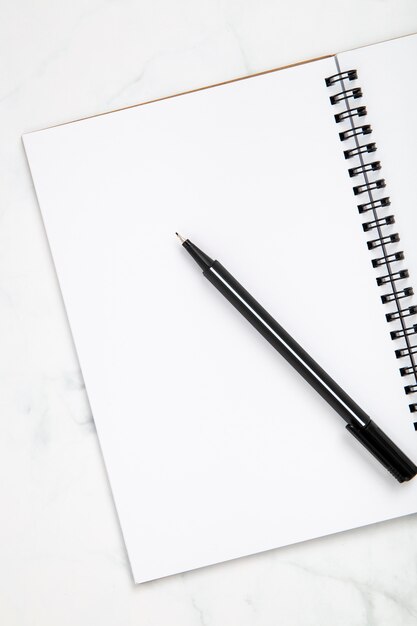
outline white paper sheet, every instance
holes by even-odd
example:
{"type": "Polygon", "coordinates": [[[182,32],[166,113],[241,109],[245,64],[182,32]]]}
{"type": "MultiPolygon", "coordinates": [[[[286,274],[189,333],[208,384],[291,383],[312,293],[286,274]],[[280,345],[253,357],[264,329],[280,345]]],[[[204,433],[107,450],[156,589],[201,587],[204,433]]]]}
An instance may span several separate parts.
{"type": "Polygon", "coordinates": [[[220,261],[402,447],[412,455],[415,439],[385,317],[357,210],[324,78],[336,72],[334,58],[328,59],[26,135],[24,142],[123,531],[136,583],[416,511],[417,482],[400,485],[344,430],[344,423],[331,408],[309,387],[204,278],[173,235],[177,230],[220,261]]]}

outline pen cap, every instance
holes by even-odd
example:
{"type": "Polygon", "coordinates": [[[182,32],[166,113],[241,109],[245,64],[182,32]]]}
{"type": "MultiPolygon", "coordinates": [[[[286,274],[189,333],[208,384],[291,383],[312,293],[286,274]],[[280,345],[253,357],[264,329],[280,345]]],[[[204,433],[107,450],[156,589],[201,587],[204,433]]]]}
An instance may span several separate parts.
{"type": "Polygon", "coordinates": [[[365,427],[362,427],[351,424],[347,424],[346,428],[355,438],[359,440],[366,449],[400,482],[408,481],[416,475],[417,471],[417,467],[395,444],[374,422],[370,421],[365,427]]]}

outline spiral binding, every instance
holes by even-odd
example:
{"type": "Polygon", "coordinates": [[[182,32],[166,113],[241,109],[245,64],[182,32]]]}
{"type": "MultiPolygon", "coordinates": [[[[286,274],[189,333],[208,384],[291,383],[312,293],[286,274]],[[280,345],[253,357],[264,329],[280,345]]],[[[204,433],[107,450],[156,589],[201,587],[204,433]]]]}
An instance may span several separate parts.
{"type": "MultiPolygon", "coordinates": [[[[346,126],[339,134],[340,140],[348,145],[343,153],[346,160],[353,160],[353,166],[348,169],[349,177],[356,179],[353,191],[355,196],[364,196],[366,201],[357,205],[358,211],[366,220],[362,225],[363,231],[376,235],[367,241],[368,249],[377,254],[372,260],[372,265],[379,273],[376,280],[378,286],[388,287],[389,291],[380,296],[383,304],[391,305],[392,310],[385,315],[388,323],[398,322],[399,326],[390,332],[391,339],[402,344],[394,351],[397,359],[407,359],[406,365],[399,369],[401,377],[411,377],[411,383],[404,386],[405,395],[417,394],[417,323],[408,320],[417,314],[417,306],[411,305],[405,307],[402,303],[414,294],[411,286],[403,286],[403,281],[409,278],[408,269],[399,269],[396,264],[405,260],[403,251],[395,249],[400,239],[399,234],[392,229],[396,219],[393,214],[384,215],[391,203],[390,198],[384,192],[386,185],[385,179],[379,176],[381,168],[380,161],[368,157],[377,151],[376,143],[367,140],[372,133],[371,124],[363,124],[361,118],[368,116],[366,106],[356,101],[364,97],[362,90],[356,83],[358,76],[357,70],[341,71],[336,57],[337,73],[325,79],[326,85],[336,91],[330,97],[331,104],[341,109],[334,115],[336,123],[346,126]]],[[[417,401],[409,404],[410,412],[417,413],[417,401]]],[[[417,421],[413,425],[417,432],[417,421]]]]}

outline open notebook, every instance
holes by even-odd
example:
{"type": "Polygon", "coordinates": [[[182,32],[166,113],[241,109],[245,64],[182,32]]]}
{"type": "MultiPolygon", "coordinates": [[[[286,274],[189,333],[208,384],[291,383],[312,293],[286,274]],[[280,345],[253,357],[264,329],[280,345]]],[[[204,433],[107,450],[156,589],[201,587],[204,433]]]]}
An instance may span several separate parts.
{"type": "Polygon", "coordinates": [[[234,275],[415,462],[417,455],[414,421],[416,369],[413,285],[417,280],[417,205],[415,178],[417,163],[417,84],[415,80],[417,36],[411,36],[257,76],[25,135],[24,143],[118,511],[136,583],[417,511],[417,480],[400,485],[345,431],[343,421],[202,277],[173,234],[177,231],[195,240],[207,253],[217,257],[234,275]],[[345,89],[347,100],[336,95],[345,89]]]}

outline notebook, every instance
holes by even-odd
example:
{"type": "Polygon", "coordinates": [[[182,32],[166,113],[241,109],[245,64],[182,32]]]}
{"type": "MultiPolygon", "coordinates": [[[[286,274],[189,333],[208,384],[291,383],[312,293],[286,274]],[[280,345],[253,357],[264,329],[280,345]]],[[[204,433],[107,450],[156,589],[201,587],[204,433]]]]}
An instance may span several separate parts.
{"type": "Polygon", "coordinates": [[[417,499],[417,480],[400,485],[345,429],[343,421],[199,273],[175,236],[175,230],[189,237],[211,256],[217,258],[411,458],[417,460],[416,300],[411,289],[417,280],[417,220],[415,183],[417,131],[417,85],[414,77],[417,55],[417,36],[413,35],[317,60],[24,135],[23,140],[96,426],[134,577],[138,583],[415,512],[417,499]]]}

